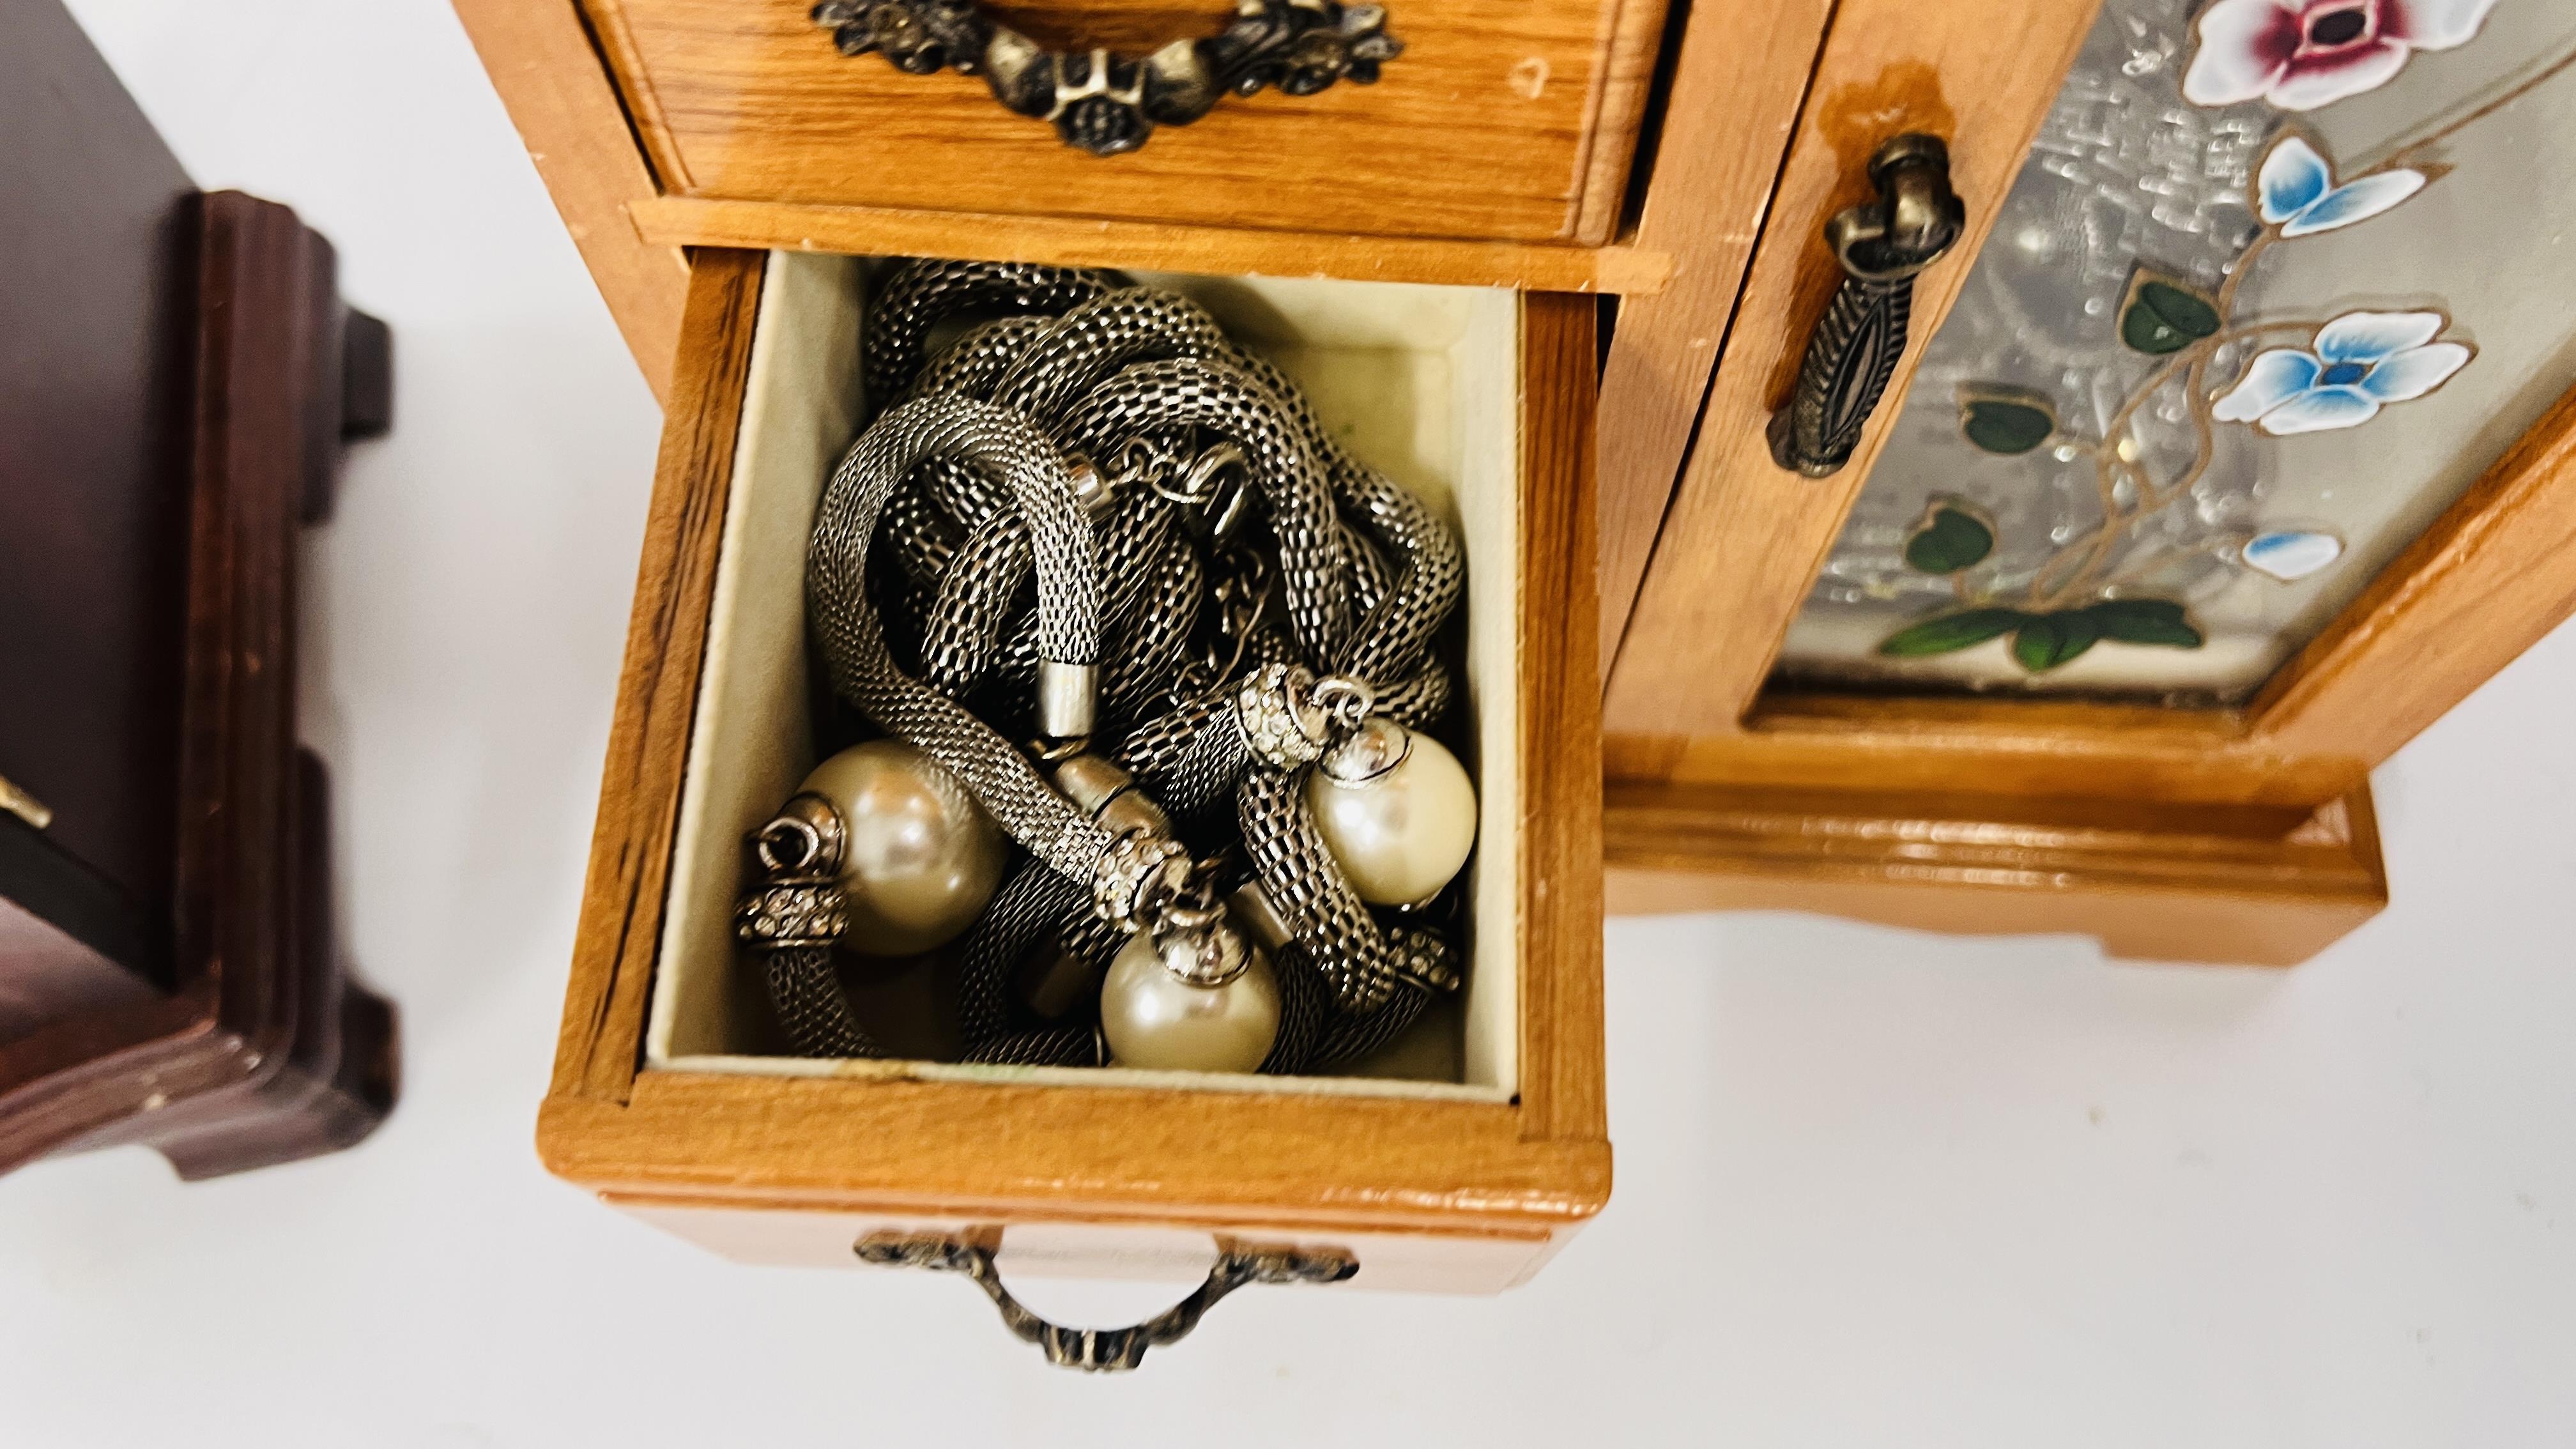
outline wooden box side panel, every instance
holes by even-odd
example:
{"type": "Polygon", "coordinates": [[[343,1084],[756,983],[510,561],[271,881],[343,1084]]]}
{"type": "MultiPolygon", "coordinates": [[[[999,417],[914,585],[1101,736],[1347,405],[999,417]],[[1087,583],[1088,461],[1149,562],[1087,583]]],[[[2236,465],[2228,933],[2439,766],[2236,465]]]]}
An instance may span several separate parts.
{"type": "Polygon", "coordinates": [[[709,252],[698,259],[676,361],[673,405],[667,413],[601,788],[601,796],[550,1093],[624,1100],[638,1070],[647,999],[665,906],[688,743],[693,720],[764,261],[759,253],[709,252]]]}
{"type": "Polygon", "coordinates": [[[1521,716],[1524,951],[1522,1081],[1527,1130],[1534,1138],[1606,1139],[1601,948],[1601,755],[1596,618],[1595,309],[1587,298],[1535,293],[1526,299],[1524,322],[1524,519],[1521,666],[1524,694],[1521,716]]]}
{"type": "Polygon", "coordinates": [[[352,393],[381,398],[385,379],[346,373],[347,316],[335,292],[332,248],[285,207],[235,193],[212,193],[195,206],[197,278],[189,438],[185,646],[176,800],[176,988],[61,1019],[0,1048],[0,1170],[57,1148],[143,1141],[162,1150],[185,1178],[232,1171],[342,1146],[365,1134],[391,1105],[391,1018],[384,1002],[348,984],[330,947],[322,770],[295,745],[297,525],[326,506],[352,393]]]}

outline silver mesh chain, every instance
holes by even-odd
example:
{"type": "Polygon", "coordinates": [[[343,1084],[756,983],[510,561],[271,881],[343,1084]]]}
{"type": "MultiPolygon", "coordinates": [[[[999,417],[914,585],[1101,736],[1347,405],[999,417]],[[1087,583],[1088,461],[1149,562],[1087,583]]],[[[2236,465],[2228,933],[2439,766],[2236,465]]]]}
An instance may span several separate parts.
{"type": "Polygon", "coordinates": [[[1335,864],[1303,801],[1303,774],[1254,769],[1245,774],[1236,797],[1245,848],[1263,890],[1324,975],[1341,1007],[1356,1014],[1383,1008],[1406,976],[1435,977],[1444,971],[1454,974],[1454,952],[1436,937],[1387,931],[1379,926],[1335,864]]]}
{"type": "Polygon", "coordinates": [[[959,456],[1010,480],[1041,564],[1036,608],[1042,656],[1085,665],[1098,659],[1097,592],[1087,524],[1073,500],[1065,463],[1050,440],[1017,414],[972,400],[941,396],[913,399],[882,415],[852,447],[828,482],[815,526],[808,572],[809,613],[835,689],[889,732],[921,748],[959,777],[1013,838],[1062,872],[1085,876],[1110,842],[1106,832],[1079,814],[994,729],[952,699],[901,671],[889,652],[866,586],[869,546],[886,500],[902,477],[927,456],[959,456]]]}
{"type": "Polygon", "coordinates": [[[920,369],[932,329],[944,318],[969,308],[992,307],[1015,311],[1061,311],[1112,289],[1118,281],[1110,273],[1030,264],[930,262],[906,265],[892,272],[872,302],[863,364],[870,396],[886,400],[900,396],[920,369]]]}
{"type": "Polygon", "coordinates": [[[1349,628],[1348,566],[1342,528],[1320,469],[1303,440],[1287,424],[1276,403],[1250,376],[1229,364],[1197,359],[1173,359],[1133,364],[1090,392],[1066,418],[1061,431],[1074,445],[1098,455],[1131,438],[1179,424],[1202,427],[1242,447],[1269,526],[1277,542],[1285,608],[1292,629],[1313,656],[1336,654],[1349,628]]]}
{"type": "Polygon", "coordinates": [[[954,344],[926,361],[909,385],[907,396],[950,394],[990,400],[993,388],[1031,344],[1054,325],[1054,318],[1040,315],[1000,318],[972,327],[954,344]]]}
{"type": "Polygon", "coordinates": [[[859,1025],[840,989],[832,948],[801,946],[767,952],[765,971],[767,988],[783,1033],[799,1055],[824,1058],[873,1057],[882,1054],[877,1044],[859,1025]]]}
{"type": "Polygon", "coordinates": [[[1049,421],[1060,416],[1067,404],[1128,362],[1159,358],[1234,358],[1237,350],[1211,317],[1195,304],[1175,294],[1146,288],[1128,288],[1101,295],[1054,320],[1036,343],[1016,358],[991,395],[994,400],[1049,421]]]}
{"type": "MultiPolygon", "coordinates": [[[[829,477],[814,528],[807,586],[812,625],[832,688],[881,728],[933,755],[1036,860],[1011,876],[961,946],[961,1018],[970,1062],[1088,1064],[1102,1059],[1094,1027],[1040,1022],[1011,996],[1017,966],[1044,942],[1100,969],[1126,938],[1106,915],[1122,863],[1149,859],[1059,794],[1008,732],[1025,729],[1042,662],[1096,667],[1098,738],[1087,747],[1122,764],[1175,821],[1225,837],[1192,874],[1242,872],[1261,886],[1294,937],[1274,954],[1285,1018],[1265,1071],[1300,1071],[1372,1052],[1409,1027],[1432,994],[1457,983],[1456,947],[1421,926],[1381,923],[1350,887],[1303,804],[1302,777],[1255,757],[1237,717],[1235,682],[1269,663],[1359,680],[1381,715],[1426,728],[1446,710],[1454,685],[1431,643],[1463,592],[1464,560],[1455,533],[1415,495],[1349,455],[1277,367],[1237,346],[1195,302],[1096,271],[921,261],[892,272],[874,302],[862,360],[871,397],[897,400],[870,424],[829,477]],[[977,310],[1017,313],[972,324],[932,355],[934,329],[977,310]],[[1256,533],[1235,538],[1236,511],[1246,505],[1256,533]]],[[[800,1050],[873,1051],[830,975],[827,951],[770,952],[772,990],[800,1050]]]]}

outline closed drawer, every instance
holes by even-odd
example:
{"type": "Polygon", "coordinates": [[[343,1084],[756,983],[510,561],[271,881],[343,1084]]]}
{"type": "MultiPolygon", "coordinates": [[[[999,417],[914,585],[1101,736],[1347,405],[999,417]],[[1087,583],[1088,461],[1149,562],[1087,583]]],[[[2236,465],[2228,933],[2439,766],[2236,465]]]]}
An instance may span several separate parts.
{"type": "Polygon", "coordinates": [[[1519,1280],[1601,1205],[1609,1189],[1600,1025],[1600,802],[1591,475],[1592,302],[1570,296],[1353,283],[1172,279],[1299,378],[1326,423],[1403,480],[1446,490],[1468,547],[1465,708],[1481,763],[1481,834],[1471,887],[1472,980],[1455,1020],[1374,1077],[1300,1078],[808,1059],[767,1054],[765,1008],[727,930],[744,832],[765,818],[810,764],[801,576],[815,496],[854,427],[856,327],[870,266],[847,256],[712,251],[699,254],[650,522],[556,1068],[538,1137],[551,1170],[721,1251],[754,1261],[854,1263],[854,1240],[899,1229],[979,1240],[1052,1233],[1041,1259],[1067,1271],[1161,1275],[1172,1234],[1355,1255],[1353,1285],[1488,1291],[1519,1280]]]}
{"type": "MultiPolygon", "coordinates": [[[[1275,230],[1593,244],[1607,240],[1619,208],[1665,5],[1656,0],[1394,0],[1384,30],[1404,44],[1374,85],[1342,80],[1313,95],[1228,96],[1195,123],[1158,128],[1139,150],[1105,159],[1065,145],[1047,122],[1007,111],[977,75],[902,73],[879,54],[844,56],[802,0],[583,0],[583,6],[664,196],[829,207],[902,208],[1275,230]]],[[[1001,19],[1053,51],[1146,55],[1169,42],[1215,36],[1232,17],[1224,0],[1112,0],[1112,4],[1005,6],[1001,19]]]]}

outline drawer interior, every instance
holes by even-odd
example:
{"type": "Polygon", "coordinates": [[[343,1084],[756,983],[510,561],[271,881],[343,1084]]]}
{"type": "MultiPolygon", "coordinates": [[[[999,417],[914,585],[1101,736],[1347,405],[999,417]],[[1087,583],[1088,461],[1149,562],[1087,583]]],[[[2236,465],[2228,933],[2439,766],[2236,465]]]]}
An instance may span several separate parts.
{"type": "MultiPolygon", "coordinates": [[[[731,935],[730,908],[743,883],[743,839],[794,789],[816,758],[803,592],[807,541],[823,481],[865,415],[858,351],[871,283],[884,265],[862,258],[778,251],[766,263],[719,549],[643,1051],[647,1069],[766,1076],[823,1076],[1510,1100],[1519,1090],[1524,912],[1522,604],[1524,549],[1522,298],[1511,291],[1382,283],[1137,274],[1138,280],[1184,292],[1296,379],[1321,417],[1357,454],[1446,513],[1460,529],[1469,563],[1460,692],[1442,729],[1479,780],[1479,842],[1468,867],[1470,969],[1466,991],[1383,1054],[1332,1076],[1296,1077],[799,1058],[773,1051],[769,1007],[731,935]]],[[[863,988],[857,1005],[901,1011],[927,992],[919,970],[876,1000],[863,988]]]]}

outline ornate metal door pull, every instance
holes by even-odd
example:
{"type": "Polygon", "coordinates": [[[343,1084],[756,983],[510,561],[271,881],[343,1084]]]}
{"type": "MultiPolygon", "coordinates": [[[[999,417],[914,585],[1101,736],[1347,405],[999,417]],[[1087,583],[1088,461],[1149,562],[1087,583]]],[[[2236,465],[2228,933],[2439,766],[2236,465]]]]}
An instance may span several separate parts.
{"type": "Polygon", "coordinates": [[[964,1274],[988,1295],[999,1310],[1006,1326],[1018,1337],[1041,1347],[1051,1364],[1093,1372],[1128,1371],[1137,1367],[1148,1348],[1173,1343],[1192,1331],[1210,1306],[1236,1289],[1251,1283],[1336,1283],[1358,1272],[1358,1260],[1339,1250],[1229,1246],[1222,1251],[1205,1281],[1172,1308],[1131,1327],[1104,1329],[1067,1328],[1048,1322],[1018,1302],[1001,1282],[992,1251],[963,1240],[935,1234],[914,1236],[883,1232],[862,1239],[853,1246],[860,1261],[881,1266],[912,1266],[964,1274]]]}
{"type": "Polygon", "coordinates": [[[1914,276],[1952,247],[1964,225],[1964,206],[1950,186],[1946,144],[1938,137],[1912,132],[1884,142],[1870,160],[1869,175],[1880,199],[1841,211],[1828,222],[1824,233],[1846,276],[1811,335],[1790,404],[1774,415],[1766,433],[1778,465],[1818,479],[1840,471],[1855,450],[1864,426],[1880,400],[1906,343],[1914,276]]]}
{"type": "Polygon", "coordinates": [[[1380,65],[1401,53],[1402,43],[1385,33],[1386,13],[1380,5],[1343,5],[1334,0],[1238,0],[1234,17],[1221,34],[1209,39],[1172,41],[1144,57],[1129,57],[1100,48],[1054,53],[992,18],[976,0],[823,0],[809,12],[845,55],[879,51],[899,70],[924,76],[945,69],[982,76],[997,99],[1013,112],[1051,122],[1066,143],[1105,157],[1141,148],[1157,125],[1184,125],[1205,115],[1227,91],[1248,96],[1270,85],[1291,96],[1312,95],[1345,78],[1363,84],[1376,82],[1380,65]]]}

